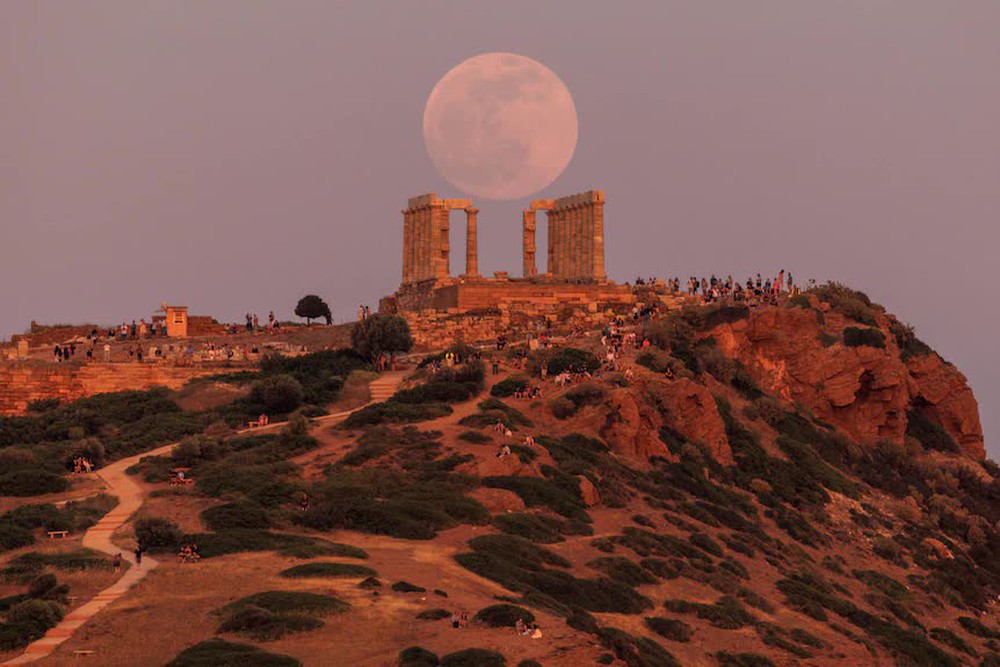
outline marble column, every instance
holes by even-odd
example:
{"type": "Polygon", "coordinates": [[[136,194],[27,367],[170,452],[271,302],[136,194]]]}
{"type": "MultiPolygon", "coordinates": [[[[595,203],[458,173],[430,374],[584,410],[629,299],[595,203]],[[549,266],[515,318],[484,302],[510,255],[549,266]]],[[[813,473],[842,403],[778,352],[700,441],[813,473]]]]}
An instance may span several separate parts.
{"type": "Polygon", "coordinates": [[[536,258],[536,212],[534,209],[524,210],[522,217],[523,229],[523,277],[527,278],[537,275],[536,258]]]}
{"type": "Polygon", "coordinates": [[[411,262],[412,236],[412,217],[411,213],[408,209],[401,211],[404,220],[402,257],[402,285],[411,282],[411,274],[412,266],[411,262]]]}
{"type": "Polygon", "coordinates": [[[470,277],[479,276],[478,263],[477,217],[479,210],[475,208],[465,208],[466,218],[466,266],[465,275],[470,277]]]}
{"type": "Polygon", "coordinates": [[[592,209],[593,261],[592,268],[594,280],[605,281],[607,278],[605,266],[604,223],[604,202],[602,198],[593,203],[592,209]]]}

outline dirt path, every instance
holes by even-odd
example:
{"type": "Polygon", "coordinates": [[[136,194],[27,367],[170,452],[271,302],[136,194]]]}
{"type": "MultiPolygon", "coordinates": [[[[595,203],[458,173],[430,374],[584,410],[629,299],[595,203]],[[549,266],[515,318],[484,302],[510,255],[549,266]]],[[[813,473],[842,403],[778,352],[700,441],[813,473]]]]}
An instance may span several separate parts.
{"type": "MultiPolygon", "coordinates": [[[[143,558],[141,565],[137,565],[133,554],[120,548],[112,542],[112,534],[128,521],[144,502],[145,498],[142,488],[125,472],[128,468],[138,463],[142,457],[168,455],[178,443],[172,443],[115,462],[98,471],[98,476],[108,485],[108,492],[118,498],[118,505],[87,531],[82,540],[83,547],[113,555],[120,553],[129,566],[124,575],[113,584],[96,595],[92,600],[73,610],[57,625],[51,629],[40,639],[27,646],[22,654],[6,661],[2,665],[17,665],[29,663],[49,655],[97,613],[122,596],[159,564],[149,556],[143,558]]],[[[392,395],[404,376],[403,372],[390,372],[382,375],[371,383],[372,403],[392,395]]],[[[328,425],[342,420],[361,407],[352,410],[319,417],[313,421],[328,425]]],[[[278,423],[267,426],[244,430],[239,433],[263,433],[277,430],[283,424],[278,423]]]]}

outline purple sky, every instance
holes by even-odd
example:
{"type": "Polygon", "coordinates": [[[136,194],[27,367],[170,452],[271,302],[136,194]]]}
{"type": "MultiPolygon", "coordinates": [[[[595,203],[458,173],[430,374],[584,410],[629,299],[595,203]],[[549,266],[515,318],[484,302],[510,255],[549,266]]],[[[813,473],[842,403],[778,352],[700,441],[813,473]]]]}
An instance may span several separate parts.
{"type": "MultiPolygon", "coordinates": [[[[862,289],[916,327],[920,335],[967,374],[979,399],[990,453],[997,459],[995,408],[1000,401],[1000,359],[990,339],[1000,330],[1000,309],[982,300],[992,292],[1000,215],[1000,3],[995,0],[713,0],[620,2],[144,2],[8,0],[0,5],[0,338],[38,322],[116,321],[147,315],[164,299],[225,319],[273,308],[286,319],[300,295],[314,291],[329,300],[339,320],[394,289],[400,277],[401,215],[407,197],[429,191],[461,197],[434,172],[420,137],[424,101],[437,80],[459,61],[486,50],[527,54],[552,68],[570,87],[580,116],[580,142],[564,176],[541,194],[558,196],[596,187],[607,191],[607,262],[611,277],[757,272],[787,268],[800,278],[837,279],[862,289]]],[[[479,202],[481,270],[520,269],[520,202],[479,202]]]]}

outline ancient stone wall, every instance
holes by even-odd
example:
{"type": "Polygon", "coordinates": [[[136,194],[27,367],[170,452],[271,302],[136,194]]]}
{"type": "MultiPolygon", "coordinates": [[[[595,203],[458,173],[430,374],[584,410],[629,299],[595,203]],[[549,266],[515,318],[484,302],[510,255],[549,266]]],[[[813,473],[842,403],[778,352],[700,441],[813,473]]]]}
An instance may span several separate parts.
{"type": "Polygon", "coordinates": [[[183,367],[152,364],[124,363],[107,364],[99,363],[74,363],[58,364],[43,362],[17,362],[13,363],[0,363],[0,415],[23,414],[31,401],[55,398],[65,402],[100,393],[130,390],[142,390],[164,385],[175,390],[196,377],[220,373],[219,368],[183,367]]]}

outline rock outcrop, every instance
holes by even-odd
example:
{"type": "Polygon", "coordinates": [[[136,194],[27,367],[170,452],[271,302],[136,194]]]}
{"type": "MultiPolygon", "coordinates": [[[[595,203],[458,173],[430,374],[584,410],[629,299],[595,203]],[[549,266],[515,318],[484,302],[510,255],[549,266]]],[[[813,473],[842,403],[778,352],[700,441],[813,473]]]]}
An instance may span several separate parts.
{"type": "Polygon", "coordinates": [[[846,326],[862,326],[834,312],[807,308],[764,308],[751,311],[749,318],[718,326],[709,332],[723,353],[740,361],[764,390],[805,407],[821,420],[834,424],[861,444],[872,444],[880,440],[902,443],[907,429],[907,412],[916,409],[940,424],[966,455],[980,459],[986,457],[976,401],[962,374],[933,353],[903,359],[889,328],[889,318],[878,314],[878,328],[885,336],[885,347],[847,346],[841,340],[846,326]]]}

